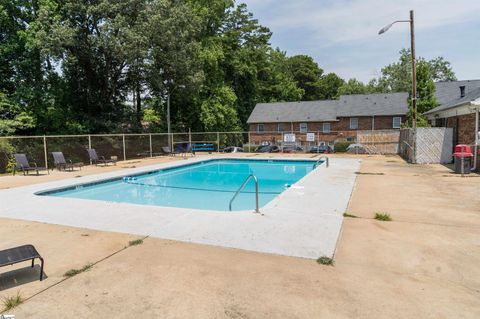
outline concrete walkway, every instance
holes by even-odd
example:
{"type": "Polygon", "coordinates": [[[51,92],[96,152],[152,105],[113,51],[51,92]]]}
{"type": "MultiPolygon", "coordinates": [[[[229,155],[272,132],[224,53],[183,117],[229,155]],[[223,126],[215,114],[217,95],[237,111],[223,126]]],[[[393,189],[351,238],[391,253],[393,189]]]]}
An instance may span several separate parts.
{"type": "Polygon", "coordinates": [[[0,248],[33,242],[45,257],[47,280],[38,282],[36,273],[28,268],[28,263],[1,269],[0,283],[0,297],[14,296],[19,290],[23,297],[34,296],[11,312],[19,318],[108,318],[325,318],[480,318],[480,312],[480,202],[480,178],[477,174],[467,178],[452,175],[443,165],[412,166],[395,157],[362,157],[362,168],[348,210],[361,218],[345,218],[334,267],[322,266],[311,260],[149,238],[141,245],[122,250],[134,237],[129,235],[0,218],[0,248]],[[116,254],[96,264],[91,270],[57,284],[65,271],[98,260],[120,250],[116,254]],[[392,222],[382,222],[371,219],[376,211],[390,213],[392,222]]]}
{"type": "Polygon", "coordinates": [[[0,217],[14,218],[100,230],[121,232],[152,237],[198,243],[299,257],[318,259],[321,256],[333,256],[347,205],[352,192],[356,177],[355,173],[359,168],[359,160],[337,158],[331,161],[329,168],[321,165],[273,200],[261,209],[261,215],[248,212],[225,212],[141,205],[60,197],[34,195],[38,192],[91,182],[105,179],[151,171],[162,168],[197,162],[216,157],[201,157],[181,162],[165,163],[104,173],[34,185],[0,190],[0,217]]]}

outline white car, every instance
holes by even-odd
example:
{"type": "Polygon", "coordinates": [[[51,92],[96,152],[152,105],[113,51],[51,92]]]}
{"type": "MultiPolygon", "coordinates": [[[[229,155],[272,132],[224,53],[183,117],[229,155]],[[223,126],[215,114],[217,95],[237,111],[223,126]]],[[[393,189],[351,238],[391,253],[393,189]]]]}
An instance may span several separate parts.
{"type": "Polygon", "coordinates": [[[231,153],[244,152],[243,148],[234,146],[229,146],[231,147],[227,147],[223,149],[223,152],[226,153],[231,153]]]}
{"type": "Polygon", "coordinates": [[[355,143],[349,145],[346,150],[348,153],[357,154],[366,154],[367,152],[363,145],[361,144],[355,143]]]}

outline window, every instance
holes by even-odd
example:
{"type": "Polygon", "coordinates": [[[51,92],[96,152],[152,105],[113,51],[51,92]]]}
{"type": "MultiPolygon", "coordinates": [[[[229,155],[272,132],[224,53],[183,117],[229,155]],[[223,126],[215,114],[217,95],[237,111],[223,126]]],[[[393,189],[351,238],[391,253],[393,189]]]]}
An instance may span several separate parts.
{"type": "Polygon", "coordinates": [[[331,124],[329,123],[323,123],[323,133],[330,133],[331,124]]]}
{"type": "Polygon", "coordinates": [[[282,123],[278,123],[278,127],[276,128],[278,128],[278,132],[283,132],[285,131],[284,124],[282,123]]]}
{"type": "Polygon", "coordinates": [[[358,118],[350,118],[350,129],[358,129],[358,118]]]}
{"type": "Polygon", "coordinates": [[[401,128],[401,119],[402,121],[401,117],[393,117],[393,128],[401,128]]]}
{"type": "Polygon", "coordinates": [[[260,132],[264,132],[264,124],[258,124],[257,127],[257,131],[260,132]]]}
{"type": "Polygon", "coordinates": [[[307,123],[300,123],[300,133],[306,133],[308,129],[307,123]]]}

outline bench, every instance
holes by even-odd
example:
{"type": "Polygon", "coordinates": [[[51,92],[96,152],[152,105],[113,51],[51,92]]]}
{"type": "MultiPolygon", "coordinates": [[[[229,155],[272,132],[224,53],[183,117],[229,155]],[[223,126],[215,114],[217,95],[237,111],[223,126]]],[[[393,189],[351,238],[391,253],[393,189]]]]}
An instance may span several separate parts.
{"type": "Polygon", "coordinates": [[[193,144],[192,150],[195,151],[215,151],[214,144],[208,143],[196,143],[198,144],[193,144]]]}
{"type": "Polygon", "coordinates": [[[34,262],[35,258],[39,258],[41,262],[40,277],[40,281],[42,281],[43,277],[44,261],[33,245],[24,245],[0,251],[0,267],[11,265],[25,261],[30,260],[32,261],[31,267],[34,267],[34,262]]]}

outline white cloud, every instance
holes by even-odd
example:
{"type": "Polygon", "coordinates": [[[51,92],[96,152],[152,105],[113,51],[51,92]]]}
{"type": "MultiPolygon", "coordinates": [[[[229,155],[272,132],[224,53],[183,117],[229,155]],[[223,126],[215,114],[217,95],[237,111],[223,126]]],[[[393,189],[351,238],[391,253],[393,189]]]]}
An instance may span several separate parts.
{"type": "Polygon", "coordinates": [[[274,46],[279,46],[290,54],[307,54],[313,56],[326,72],[334,72],[345,78],[353,77],[366,81],[377,75],[382,67],[398,59],[398,51],[404,47],[409,47],[409,30],[407,24],[393,26],[386,35],[378,36],[379,29],[395,20],[407,20],[411,9],[415,10],[415,18],[417,41],[417,55],[427,58],[443,56],[451,62],[458,78],[465,79],[478,78],[480,74],[480,66],[477,62],[480,45],[479,39],[480,33],[480,0],[237,0],[247,3],[251,12],[259,19],[261,24],[270,27],[273,32],[272,42],[274,46]]]}
{"type": "MultiPolygon", "coordinates": [[[[416,29],[434,28],[457,23],[462,23],[474,20],[478,21],[478,12],[480,12],[480,0],[464,0],[460,1],[440,0],[340,0],[332,1],[304,0],[289,1],[273,0],[245,0],[249,6],[270,12],[262,23],[279,32],[290,29],[302,29],[309,32],[314,39],[323,41],[323,45],[329,45],[352,41],[362,41],[376,36],[379,29],[394,20],[405,20],[409,18],[409,9],[415,10],[416,29]]],[[[405,32],[405,27],[395,26],[388,32],[405,32]]]]}

